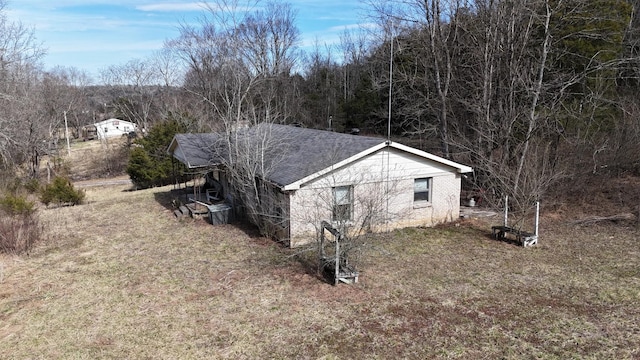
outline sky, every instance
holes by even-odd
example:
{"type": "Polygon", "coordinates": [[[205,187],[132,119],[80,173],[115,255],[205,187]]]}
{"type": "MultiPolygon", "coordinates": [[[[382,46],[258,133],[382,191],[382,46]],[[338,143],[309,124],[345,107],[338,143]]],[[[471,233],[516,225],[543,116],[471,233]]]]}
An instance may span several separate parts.
{"type": "MultiPolygon", "coordinates": [[[[162,47],[165,40],[178,37],[180,24],[198,24],[198,18],[203,15],[202,1],[163,0],[7,0],[5,11],[11,21],[18,21],[33,29],[38,42],[42,43],[47,53],[42,61],[46,70],[58,66],[73,67],[83,70],[97,82],[100,71],[111,65],[119,65],[133,59],[144,59],[162,47]]],[[[299,48],[309,50],[316,44],[337,44],[341,33],[347,28],[357,27],[362,21],[363,6],[359,0],[287,0],[297,14],[297,25],[301,32],[302,42],[299,48]]]]}

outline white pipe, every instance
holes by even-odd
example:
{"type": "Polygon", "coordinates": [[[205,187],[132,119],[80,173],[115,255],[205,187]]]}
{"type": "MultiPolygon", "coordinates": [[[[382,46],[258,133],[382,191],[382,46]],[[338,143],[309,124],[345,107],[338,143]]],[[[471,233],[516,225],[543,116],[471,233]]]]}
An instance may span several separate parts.
{"type": "Polygon", "coordinates": [[[536,204],[536,208],[535,225],[535,235],[538,236],[539,224],[539,204],[540,206],[539,200],[536,204]]]}
{"type": "Polygon", "coordinates": [[[505,196],[504,219],[504,227],[507,227],[508,225],[508,195],[505,196]]]}
{"type": "Polygon", "coordinates": [[[391,131],[392,104],[392,95],[393,73],[393,53],[394,49],[393,44],[394,39],[393,36],[393,28],[390,29],[391,34],[390,45],[390,55],[389,76],[389,80],[388,103],[388,126],[387,131],[388,141],[390,141],[391,131]]]}

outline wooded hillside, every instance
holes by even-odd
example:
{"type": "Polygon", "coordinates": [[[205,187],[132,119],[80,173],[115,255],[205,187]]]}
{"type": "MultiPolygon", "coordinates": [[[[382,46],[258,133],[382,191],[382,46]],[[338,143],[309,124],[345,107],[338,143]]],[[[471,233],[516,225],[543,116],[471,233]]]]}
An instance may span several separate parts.
{"type": "Polygon", "coordinates": [[[472,166],[476,171],[465,185],[472,194],[480,194],[491,205],[508,194],[521,209],[565,183],[586,184],[593,177],[640,176],[640,25],[638,0],[436,0],[418,1],[366,0],[367,29],[345,31],[338,46],[318,44],[312,52],[301,52],[295,9],[283,2],[264,2],[252,12],[240,12],[241,1],[212,1],[196,27],[182,27],[180,37],[167,41],[164,49],[150,59],[136,59],[104,69],[101,78],[92,80],[80,70],[71,68],[42,69],[37,60],[44,54],[30,30],[6,20],[4,2],[0,0],[0,104],[0,165],[5,173],[38,177],[39,158],[62,144],[57,143],[65,118],[77,135],[81,126],[113,116],[137,123],[142,130],[171,118],[183,122],[188,131],[230,131],[240,126],[269,122],[343,131],[359,128],[361,133],[386,136],[389,124],[393,139],[472,166]]]}

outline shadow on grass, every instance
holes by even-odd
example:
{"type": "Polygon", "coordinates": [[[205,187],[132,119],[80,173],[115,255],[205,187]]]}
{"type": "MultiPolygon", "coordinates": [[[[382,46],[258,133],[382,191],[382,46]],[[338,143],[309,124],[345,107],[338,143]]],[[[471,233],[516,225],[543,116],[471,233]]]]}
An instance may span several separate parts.
{"type": "Polygon", "coordinates": [[[458,229],[455,231],[464,231],[470,235],[479,239],[487,239],[497,243],[503,243],[520,247],[523,245],[515,239],[508,237],[495,237],[492,232],[490,223],[475,222],[467,220],[461,220],[461,221],[454,223],[441,224],[433,228],[436,229],[458,229]]]}
{"type": "Polygon", "coordinates": [[[319,270],[319,262],[320,260],[317,256],[317,252],[312,250],[308,249],[306,253],[298,253],[294,257],[296,261],[301,267],[306,275],[308,275],[316,279],[331,285],[333,285],[333,278],[329,278],[325,272],[326,271],[319,270]]]}
{"type": "Polygon", "coordinates": [[[485,232],[484,237],[498,243],[503,243],[519,247],[522,247],[522,244],[518,241],[514,239],[512,239],[508,237],[498,237],[492,236],[494,235],[490,233],[486,233],[485,232]]]}
{"type": "MultiPolygon", "coordinates": [[[[286,242],[281,241],[262,235],[258,227],[250,223],[248,219],[244,217],[235,217],[229,224],[244,233],[254,244],[263,246],[276,247],[278,252],[283,259],[290,259],[299,265],[302,272],[323,282],[331,284],[323,275],[322,273],[318,273],[318,261],[315,247],[306,247],[299,249],[291,249],[286,242]]],[[[177,209],[180,205],[188,201],[187,197],[193,192],[191,188],[183,188],[179,189],[172,189],[168,191],[154,193],[154,198],[156,202],[168,210],[173,211],[177,209]]],[[[210,224],[209,216],[204,216],[203,220],[210,224]]]]}
{"type": "Polygon", "coordinates": [[[519,241],[512,239],[506,238],[500,239],[496,239],[490,236],[494,241],[505,243],[511,245],[518,247],[522,247],[522,245],[519,241]]]}
{"type": "MultiPolygon", "coordinates": [[[[185,204],[189,202],[188,196],[193,194],[193,188],[189,187],[188,188],[172,189],[168,191],[154,193],[155,201],[168,210],[173,211],[179,208],[180,204],[185,204]]],[[[229,224],[236,227],[252,239],[263,238],[258,229],[255,225],[249,223],[247,219],[234,217],[234,218],[229,224]]],[[[203,216],[210,225],[211,223],[207,216],[203,216]]],[[[271,239],[275,243],[279,243],[276,241],[271,239]]]]}
{"type": "Polygon", "coordinates": [[[177,209],[181,203],[185,203],[189,200],[187,197],[190,193],[188,189],[173,189],[163,192],[157,192],[153,194],[155,201],[167,209],[172,211],[177,209]]]}

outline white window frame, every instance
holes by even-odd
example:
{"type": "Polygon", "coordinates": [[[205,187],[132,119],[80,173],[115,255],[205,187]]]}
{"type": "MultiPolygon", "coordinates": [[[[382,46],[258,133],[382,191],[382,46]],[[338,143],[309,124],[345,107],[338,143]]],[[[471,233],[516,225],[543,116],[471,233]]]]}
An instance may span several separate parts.
{"type": "Polygon", "coordinates": [[[333,201],[332,216],[332,221],[336,222],[345,221],[353,221],[353,185],[348,185],[346,186],[337,186],[332,188],[333,201]],[[346,207],[349,209],[346,211],[339,211],[338,209],[339,205],[341,207],[346,207]],[[346,190],[346,196],[340,196],[339,191],[344,192],[346,190]],[[346,216],[339,216],[342,214],[346,214],[346,216]]]}
{"type": "Polygon", "coordinates": [[[414,188],[413,186],[414,195],[413,199],[415,204],[422,205],[427,204],[431,204],[432,200],[433,177],[423,177],[414,179],[414,188]],[[426,199],[424,198],[426,193],[426,199]],[[426,188],[424,186],[426,183],[426,188]]]}

